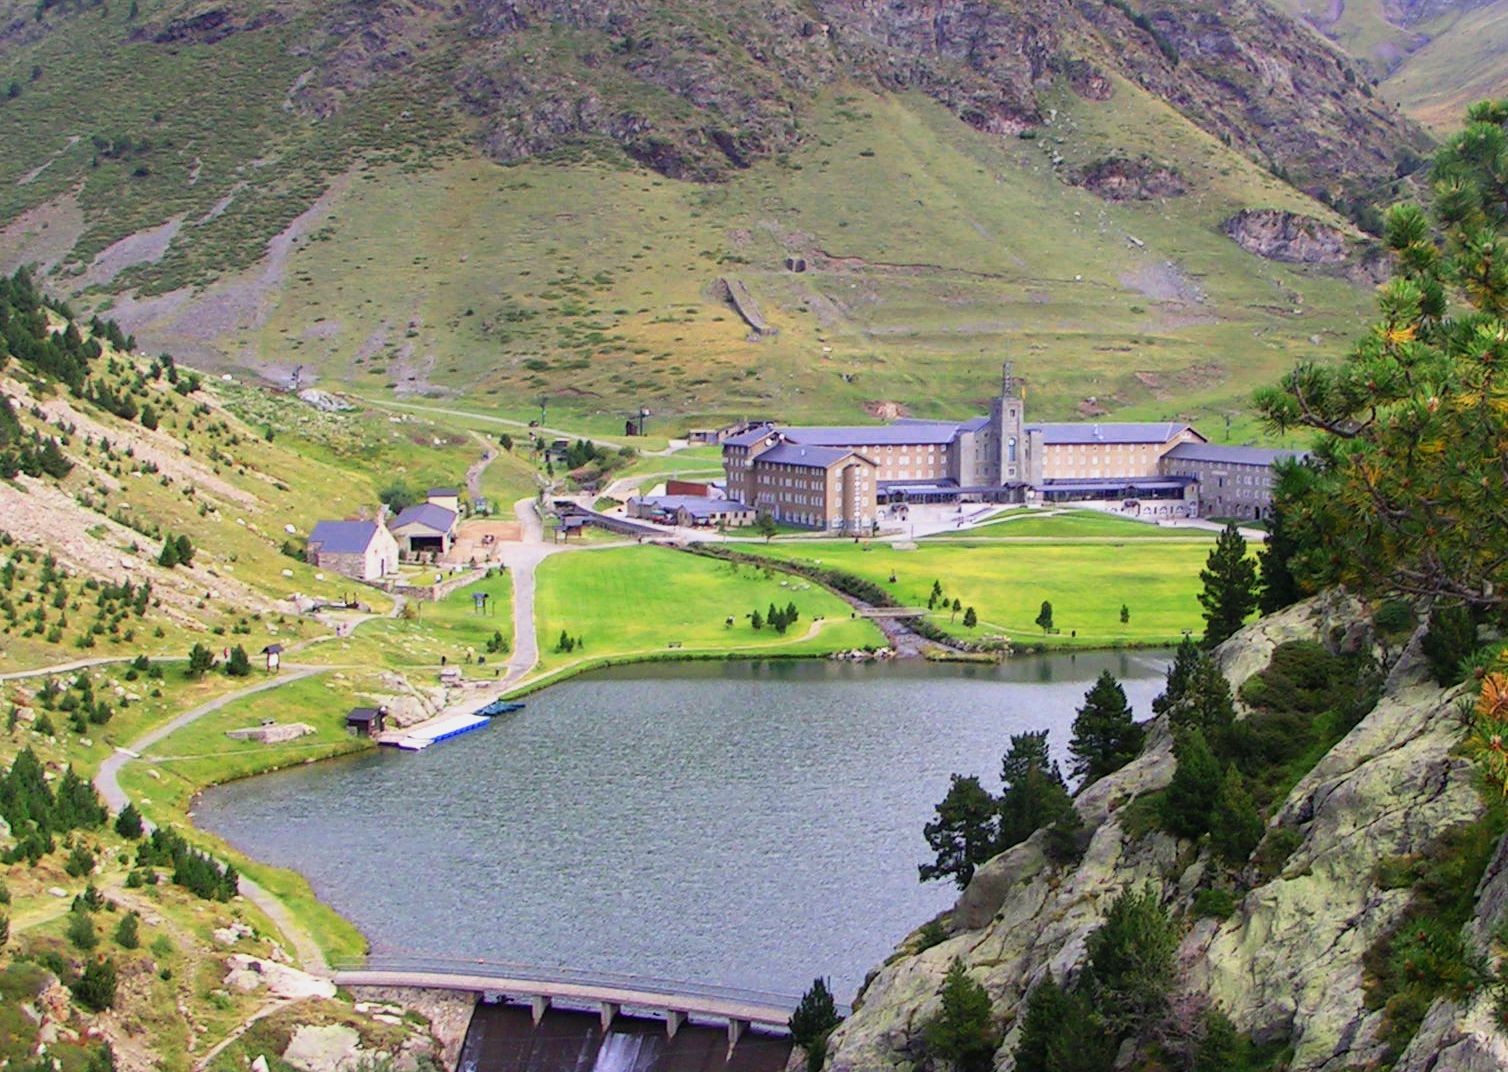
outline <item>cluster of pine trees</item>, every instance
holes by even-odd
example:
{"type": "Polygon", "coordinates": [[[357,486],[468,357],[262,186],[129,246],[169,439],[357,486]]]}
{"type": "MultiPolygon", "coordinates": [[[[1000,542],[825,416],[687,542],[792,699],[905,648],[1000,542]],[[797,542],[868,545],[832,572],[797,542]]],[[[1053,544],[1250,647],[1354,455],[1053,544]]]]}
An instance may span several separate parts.
{"type": "Polygon", "coordinates": [[[63,453],[58,440],[51,436],[44,436],[34,430],[29,433],[23,428],[8,398],[0,395],[0,479],[13,479],[20,474],[36,477],[47,476],[59,479],[67,475],[74,466],[63,453]]]}
{"type": "Polygon", "coordinates": [[[30,747],[18,753],[0,782],[0,816],[9,826],[16,843],[2,858],[8,865],[24,860],[34,864],[56,848],[55,836],[76,830],[101,828],[107,819],[107,812],[91,785],[77,774],[70,765],[59,780],[55,791],[47,782],[42,764],[30,747]]]}
{"type": "Polygon", "coordinates": [[[228,901],[238,892],[239,877],[235,868],[228,864],[222,866],[211,857],[189,845],[184,838],[170,830],[156,828],[138,847],[136,863],[139,869],[172,867],[172,881],[205,900],[228,901]]]}
{"type": "Polygon", "coordinates": [[[790,625],[794,623],[799,617],[798,610],[793,601],[784,608],[779,608],[772,601],[766,612],[762,614],[758,609],[754,610],[750,616],[752,628],[758,631],[767,625],[780,634],[784,634],[790,625]]]}

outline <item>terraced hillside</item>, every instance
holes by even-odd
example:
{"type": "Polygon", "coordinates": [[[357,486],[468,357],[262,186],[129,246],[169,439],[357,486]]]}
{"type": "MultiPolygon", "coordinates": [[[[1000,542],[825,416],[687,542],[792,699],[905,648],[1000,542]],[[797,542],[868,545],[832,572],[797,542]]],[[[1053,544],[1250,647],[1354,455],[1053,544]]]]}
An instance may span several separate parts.
{"type": "Polygon", "coordinates": [[[985,396],[1002,355],[1031,378],[1037,411],[1240,417],[1248,390],[1302,354],[1334,355],[1369,298],[1364,236],[1309,193],[1365,216],[1427,144],[1333,48],[1261,4],[945,4],[923,10],[845,0],[753,6],[726,0],[598,5],[469,1],[441,11],[417,4],[199,3],[141,0],[131,5],[0,5],[0,77],[15,90],[1,105],[14,148],[0,164],[0,267],[32,262],[84,302],[107,308],[146,342],[212,368],[342,382],[368,393],[449,397],[519,417],[540,405],[607,430],[641,404],[677,424],[718,415],[965,411],[985,396]],[[1227,222],[1245,209],[1268,211],[1295,243],[1264,232],[1227,237],[1227,222]],[[768,330],[754,331],[723,298],[729,285],[749,288],[768,330]]]}

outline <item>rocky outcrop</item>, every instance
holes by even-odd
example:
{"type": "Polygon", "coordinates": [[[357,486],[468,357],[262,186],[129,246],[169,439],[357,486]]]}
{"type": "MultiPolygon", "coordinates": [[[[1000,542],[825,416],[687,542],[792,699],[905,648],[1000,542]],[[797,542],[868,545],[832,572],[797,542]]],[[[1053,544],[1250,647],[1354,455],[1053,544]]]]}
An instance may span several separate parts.
{"type": "Polygon", "coordinates": [[[1132,159],[1117,156],[1098,161],[1072,174],[1069,180],[1108,201],[1149,200],[1181,196],[1187,192],[1187,185],[1175,170],[1146,158],[1132,159]]]}
{"type": "MultiPolygon", "coordinates": [[[[1379,859],[1419,852],[1444,830],[1480,816],[1483,808],[1469,762],[1454,753],[1463,731],[1450,694],[1427,682],[1414,652],[1404,652],[1375,708],[1292,789],[1268,825],[1291,831],[1297,846],[1271,878],[1248,872],[1249,890],[1228,920],[1192,920],[1191,899],[1209,865],[1206,855],[1160,831],[1143,832],[1129,821],[1131,800],[1166,786],[1174,770],[1170,734],[1155,722],[1141,758],[1079,794],[1075,805],[1093,833],[1083,860],[1066,870],[1048,862],[1036,836],[981,867],[948,919],[952,937],[922,952],[902,951],[870,978],[853,1015],[833,1036],[827,1065],[836,1072],[910,1069],[921,1056],[920,1026],[936,1013],[942,976],[955,957],[987,988],[1005,1033],[995,1067],[1011,1072],[1018,1013],[1027,991],[1050,970],[1059,980],[1076,977],[1086,942],[1116,894],[1148,882],[1188,927],[1179,951],[1181,990],[1173,1005],[1190,1022],[1213,1001],[1244,1031],[1293,1046],[1295,1072],[1332,1072],[1370,1065],[1386,1054],[1377,1036],[1382,1014],[1365,1002],[1362,953],[1401,919],[1408,891],[1381,889],[1372,878],[1379,859]]],[[[1285,641],[1314,638],[1335,650],[1356,650],[1372,643],[1361,604],[1336,592],[1272,616],[1245,629],[1218,651],[1220,666],[1235,688],[1266,665],[1274,649],[1285,641]]],[[[1441,1001],[1398,1066],[1413,1071],[1502,1067],[1503,1035],[1494,1029],[1486,1006],[1462,1010],[1441,1001]]],[[[1482,941],[1508,909],[1508,860],[1501,851],[1485,879],[1475,931],[1482,941]]]]}
{"type": "Polygon", "coordinates": [[[1223,230],[1244,250],[1266,259],[1302,264],[1335,265],[1347,260],[1349,253],[1345,234],[1339,229],[1313,218],[1286,211],[1267,209],[1246,209],[1226,220],[1223,230]]]}

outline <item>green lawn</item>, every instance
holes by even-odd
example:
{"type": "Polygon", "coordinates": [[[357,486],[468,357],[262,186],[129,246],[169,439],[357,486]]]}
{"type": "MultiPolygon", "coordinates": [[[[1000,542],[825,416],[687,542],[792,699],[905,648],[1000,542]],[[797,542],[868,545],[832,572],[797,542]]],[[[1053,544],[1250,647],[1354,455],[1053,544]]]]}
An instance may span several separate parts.
{"type": "Polygon", "coordinates": [[[980,625],[969,631],[946,612],[932,616],[937,625],[962,638],[1004,634],[1021,643],[1044,641],[1056,646],[1093,646],[1176,643],[1184,630],[1203,631],[1198,599],[1199,573],[1209,549],[1198,544],[1143,540],[1134,542],[1063,545],[1005,545],[930,542],[913,551],[899,551],[882,544],[865,545],[837,542],[750,545],[741,549],[778,559],[814,561],[850,572],[883,585],[904,605],[925,607],[934,580],[940,582],[949,603],[955,598],[976,609],[980,625]],[[1051,601],[1059,633],[1046,637],[1034,623],[1043,600],[1051,601]],[[1119,622],[1122,603],[1130,609],[1129,623],[1119,622]]]}
{"type": "Polygon", "coordinates": [[[551,670],[582,661],[622,656],[769,654],[815,654],[885,643],[877,628],[865,620],[851,620],[848,605],[824,589],[776,572],[710,560],[664,548],[643,546],[561,555],[545,560],[537,574],[536,610],[541,650],[540,669],[551,670]],[[794,601],[801,617],[783,636],[767,627],[756,632],[746,616],[758,608],[762,614],[772,602],[782,607],[794,601]],[[556,650],[561,630],[583,640],[583,646],[570,654],[556,650]],[[814,636],[809,634],[816,617],[825,619],[814,636]]]}
{"type": "Polygon", "coordinates": [[[935,538],[959,540],[982,537],[1093,539],[1146,539],[1150,538],[1213,539],[1213,534],[1199,530],[1167,528],[1091,510],[1066,510],[1061,512],[1035,511],[1013,511],[1008,516],[968,530],[942,533],[935,538]]]}

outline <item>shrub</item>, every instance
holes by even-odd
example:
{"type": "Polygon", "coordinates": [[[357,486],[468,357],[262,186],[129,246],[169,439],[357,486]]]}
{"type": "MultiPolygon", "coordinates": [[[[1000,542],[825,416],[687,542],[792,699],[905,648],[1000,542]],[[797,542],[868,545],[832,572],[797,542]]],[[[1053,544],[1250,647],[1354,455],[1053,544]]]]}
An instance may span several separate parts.
{"type": "Polygon", "coordinates": [[[1196,918],[1211,918],[1226,919],[1233,913],[1238,903],[1236,896],[1232,891],[1222,888],[1210,888],[1197,891],[1193,899],[1191,909],[1196,918]]]}
{"type": "Polygon", "coordinates": [[[85,967],[78,981],[71,986],[76,1000],[87,1009],[94,1012],[100,1012],[113,1006],[115,1001],[117,980],[115,964],[108,957],[90,960],[85,967]]]}

